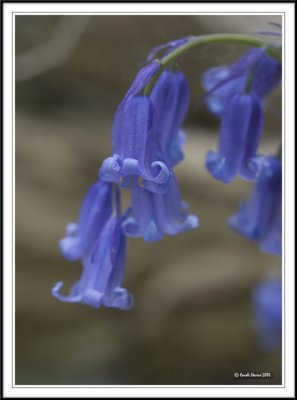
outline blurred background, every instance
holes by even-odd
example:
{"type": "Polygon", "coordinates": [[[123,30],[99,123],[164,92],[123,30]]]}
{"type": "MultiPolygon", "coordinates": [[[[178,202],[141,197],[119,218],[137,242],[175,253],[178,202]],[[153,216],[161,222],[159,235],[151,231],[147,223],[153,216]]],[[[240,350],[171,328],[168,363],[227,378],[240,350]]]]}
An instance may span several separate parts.
{"type": "MultiPolygon", "coordinates": [[[[227,45],[210,45],[194,51],[181,61],[180,67],[189,77],[191,92],[191,108],[186,123],[187,140],[185,161],[176,168],[183,198],[191,205],[191,211],[199,216],[200,226],[197,230],[149,244],[139,239],[129,240],[128,262],[124,286],[135,295],[135,307],[127,313],[112,309],[93,309],[83,305],[62,303],[51,297],[51,287],[58,281],[64,281],[66,292],[80,275],[81,265],[64,260],[58,250],[58,241],[63,235],[67,222],[76,220],[81,202],[90,184],[96,180],[98,168],[104,159],[111,154],[111,131],[113,114],[151,48],[159,44],[188,35],[225,32],[251,33],[269,28],[267,21],[281,22],[278,16],[103,16],[17,15],[15,24],[16,124],[16,385],[192,385],[281,384],[281,350],[268,354],[260,350],[251,323],[250,290],[271,270],[280,270],[281,262],[279,258],[261,253],[256,246],[230,230],[226,224],[227,217],[234,213],[240,200],[248,196],[252,184],[239,180],[226,185],[212,179],[203,166],[207,150],[216,148],[218,121],[208,113],[202,99],[201,74],[206,68],[233,62],[247,50],[241,46],[227,45]],[[234,372],[271,372],[273,379],[234,379],[234,372]]],[[[279,89],[269,99],[271,107],[266,113],[266,123],[260,151],[274,153],[278,147],[281,131],[281,94],[279,89]]]]}

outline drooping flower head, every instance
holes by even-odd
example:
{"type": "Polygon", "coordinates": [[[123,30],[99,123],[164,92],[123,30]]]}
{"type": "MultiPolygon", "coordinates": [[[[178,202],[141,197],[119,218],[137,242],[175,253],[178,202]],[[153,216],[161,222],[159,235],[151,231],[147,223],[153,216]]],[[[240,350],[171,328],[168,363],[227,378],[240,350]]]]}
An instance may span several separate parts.
{"type": "MultiPolygon", "coordinates": [[[[104,188],[108,188],[108,192],[112,190],[113,184],[102,182],[97,182],[90,190],[83,205],[80,217],[80,223],[84,228],[80,232],[86,236],[78,237],[78,239],[87,244],[83,247],[80,243],[80,254],[83,270],[80,279],[73,286],[69,295],[64,295],[59,292],[64,283],[60,282],[56,283],[52,291],[53,296],[62,301],[71,303],[77,302],[89,305],[96,308],[102,306],[113,307],[126,310],[133,306],[133,298],[126,289],[122,288],[122,284],[124,277],[126,258],[126,239],[122,229],[123,220],[120,214],[119,194],[117,189],[115,202],[111,196],[102,193],[104,188]],[[98,196],[98,188],[101,189],[101,195],[105,198],[103,203],[102,197],[98,196]],[[110,212],[115,204],[115,208],[114,213],[110,212]],[[106,201],[110,199],[110,204],[106,201]]],[[[62,245],[62,251],[66,247],[62,245]]],[[[75,240],[69,237],[68,240],[75,240]]]]}
{"type": "Polygon", "coordinates": [[[273,351],[278,349],[281,345],[282,329],[282,287],[281,280],[277,277],[271,277],[256,285],[253,289],[251,295],[252,299],[253,327],[257,334],[260,348],[265,351],[273,351]]]}
{"type": "Polygon", "coordinates": [[[217,152],[210,151],[207,155],[205,163],[207,170],[211,173],[213,177],[225,183],[232,181],[239,173],[244,179],[253,180],[258,176],[259,170],[259,164],[256,158],[256,153],[258,146],[263,125],[263,117],[259,100],[253,93],[244,94],[236,93],[228,101],[224,112],[221,121],[219,137],[219,147],[217,152]]]}
{"type": "Polygon", "coordinates": [[[113,155],[105,160],[99,172],[101,179],[112,182],[120,182],[123,187],[134,189],[140,185],[153,192],[166,193],[172,167],[183,159],[182,147],[185,139],[185,135],[181,127],[186,115],[189,104],[189,91],[187,81],[182,73],[165,70],[159,78],[150,96],[138,95],[132,95],[130,90],[118,109],[114,118],[113,131],[113,155]]]}
{"type": "Polygon", "coordinates": [[[257,242],[261,250],[265,252],[281,256],[282,248],[282,165],[281,160],[276,157],[268,156],[262,161],[262,170],[249,200],[241,204],[237,213],[229,218],[229,226],[236,231],[249,239],[257,242]]]}

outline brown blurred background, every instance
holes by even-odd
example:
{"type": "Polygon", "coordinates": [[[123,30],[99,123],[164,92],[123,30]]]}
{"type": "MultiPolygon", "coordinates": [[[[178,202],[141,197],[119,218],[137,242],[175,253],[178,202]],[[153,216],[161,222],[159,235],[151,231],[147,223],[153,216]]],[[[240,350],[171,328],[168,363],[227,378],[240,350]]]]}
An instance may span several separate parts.
{"type": "MultiPolygon", "coordinates": [[[[257,346],[256,336],[251,327],[250,290],[270,269],[281,269],[279,258],[260,253],[256,246],[233,232],[226,226],[226,218],[236,210],[239,201],[248,195],[252,184],[237,180],[228,186],[212,179],[203,166],[206,151],[216,148],[218,121],[208,113],[202,101],[201,74],[206,68],[235,61],[246,49],[240,46],[226,45],[210,45],[194,51],[182,60],[180,66],[190,80],[192,103],[186,126],[188,136],[185,161],[176,169],[184,200],[189,202],[192,212],[199,216],[200,228],[176,237],[167,237],[159,243],[148,244],[139,239],[130,240],[125,285],[135,295],[135,308],[128,312],[109,309],[92,309],[80,304],[64,304],[51,297],[51,287],[58,281],[65,281],[65,291],[80,276],[80,264],[67,262],[59,253],[57,245],[68,222],[76,219],[81,201],[90,184],[96,180],[98,168],[111,151],[111,130],[113,114],[147,54],[155,45],[187,35],[224,32],[249,33],[268,28],[267,21],[280,21],[279,17],[262,16],[25,16],[17,15],[16,20],[16,277],[16,384],[29,385],[109,385],[194,385],[281,384],[281,352],[263,353],[257,346]],[[274,377],[269,380],[235,380],[233,372],[270,372],[274,377]]],[[[281,129],[280,117],[267,110],[265,129],[261,146],[262,152],[274,152],[278,147],[281,129]]],[[[281,109],[280,89],[269,99],[276,111],[281,109]]]]}

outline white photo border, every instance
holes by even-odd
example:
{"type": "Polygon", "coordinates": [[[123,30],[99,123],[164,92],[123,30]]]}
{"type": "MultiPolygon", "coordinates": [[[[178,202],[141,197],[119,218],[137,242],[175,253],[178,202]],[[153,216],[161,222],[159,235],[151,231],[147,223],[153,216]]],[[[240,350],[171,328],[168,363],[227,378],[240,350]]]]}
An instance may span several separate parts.
{"type": "Polygon", "coordinates": [[[171,3],[28,3],[17,3],[3,2],[3,87],[4,91],[3,102],[3,191],[4,195],[3,212],[3,298],[4,302],[3,371],[4,397],[55,397],[201,397],[294,397],[294,277],[295,273],[294,252],[294,203],[295,127],[294,111],[295,99],[294,87],[295,75],[294,41],[295,25],[295,3],[171,3]],[[283,21],[283,63],[284,67],[282,99],[283,109],[282,129],[284,177],[283,192],[283,219],[284,223],[282,271],[283,275],[283,379],[283,385],[215,385],[167,386],[163,385],[153,386],[120,386],[94,385],[90,386],[78,385],[74,386],[64,385],[51,386],[41,385],[31,386],[15,385],[14,367],[15,359],[15,302],[14,298],[15,268],[15,139],[15,113],[14,102],[15,96],[14,67],[14,27],[15,15],[32,14],[87,14],[97,15],[163,15],[190,15],[194,14],[203,15],[241,15],[245,14],[254,15],[264,14],[269,15],[281,14],[283,21]]]}

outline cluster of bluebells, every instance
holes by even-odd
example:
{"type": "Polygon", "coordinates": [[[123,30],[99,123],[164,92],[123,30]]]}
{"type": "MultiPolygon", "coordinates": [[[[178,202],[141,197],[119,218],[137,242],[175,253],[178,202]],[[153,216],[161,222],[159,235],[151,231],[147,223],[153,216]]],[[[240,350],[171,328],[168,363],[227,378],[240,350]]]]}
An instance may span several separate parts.
{"type": "Polygon", "coordinates": [[[144,88],[159,71],[160,62],[151,60],[157,52],[164,48],[167,52],[186,42],[186,38],[154,49],[148,58],[148,64],[139,71],[115,114],[112,131],[112,156],[105,159],[99,171],[99,179],[90,188],[83,202],[77,224],[71,223],[67,226],[66,235],[60,242],[60,251],[69,260],[81,260],[83,268],[81,278],[72,288],[68,297],[60,293],[62,282],[57,282],[52,291],[53,296],[63,301],[84,303],[94,307],[106,306],[126,310],[133,306],[133,296],[122,287],[126,257],[127,237],[138,237],[147,242],[160,241],[165,234],[174,235],[196,228],[198,224],[198,218],[190,213],[188,204],[182,200],[174,171],[174,167],[184,159],[183,146],[185,139],[185,132],[181,129],[189,107],[189,87],[186,77],[179,71],[165,69],[160,75],[150,95],[143,95],[144,88]],[[129,190],[131,203],[127,210],[121,213],[120,194],[122,189],[129,190]]]}
{"type": "MultiPolygon", "coordinates": [[[[123,286],[126,258],[127,237],[136,237],[148,242],[160,241],[164,235],[176,235],[198,227],[198,218],[190,212],[188,204],[182,200],[174,169],[184,158],[183,147],[186,136],[182,128],[189,106],[189,86],[185,75],[175,68],[162,68],[159,61],[154,59],[161,50],[167,55],[192,39],[187,37],[154,48],[148,57],[146,65],[140,69],[114,116],[112,132],[112,155],[104,160],[99,170],[98,179],[90,188],[81,206],[78,222],[68,224],[65,236],[60,242],[60,251],[69,261],[80,260],[82,265],[82,274],[67,296],[60,293],[63,282],[58,282],[52,290],[53,297],[68,302],[79,302],[97,308],[104,306],[127,310],[134,305],[133,297],[123,286]],[[126,210],[121,209],[121,190],[128,190],[130,194],[130,204],[126,210]],[[152,79],[156,82],[149,93],[144,91],[152,79]]],[[[266,53],[264,49],[252,48],[234,64],[209,69],[203,74],[202,83],[207,93],[205,98],[209,110],[219,118],[220,126],[218,150],[208,152],[205,163],[207,169],[214,178],[224,183],[230,183],[238,175],[246,180],[254,182],[254,188],[249,199],[241,203],[237,212],[229,218],[229,226],[247,238],[255,242],[263,252],[281,255],[282,245],[282,162],[277,156],[257,154],[264,123],[264,110],[266,97],[281,81],[281,64],[266,53]]],[[[268,348],[274,348],[279,335],[281,316],[281,296],[278,283],[269,282],[256,288],[253,293],[254,321],[261,342],[265,342],[268,348]],[[272,332],[270,340],[264,339],[272,332]]]]}
{"type": "MultiPolygon", "coordinates": [[[[205,164],[207,169],[214,178],[224,183],[231,182],[238,175],[245,180],[255,182],[249,199],[240,204],[237,212],[228,219],[229,226],[237,232],[257,244],[262,252],[281,256],[282,252],[282,163],[280,155],[267,155],[257,154],[264,123],[264,110],[266,96],[281,82],[282,70],[281,64],[267,55],[263,49],[252,49],[235,63],[229,66],[222,66],[210,69],[205,72],[202,78],[203,87],[207,91],[206,102],[209,110],[220,119],[219,143],[217,152],[209,151],[206,157],[205,164]]],[[[252,290],[252,300],[253,326],[257,334],[260,348],[265,351],[272,351],[277,349],[281,342],[282,320],[282,287],[279,277],[263,281],[252,290]]]]}
{"type": "Polygon", "coordinates": [[[238,212],[229,218],[229,226],[249,239],[258,242],[261,251],[281,256],[282,240],[281,200],[282,196],[282,162],[278,156],[257,154],[263,128],[265,97],[281,82],[282,69],[280,63],[266,54],[264,49],[253,49],[249,51],[235,63],[229,66],[222,66],[210,69],[205,72],[202,79],[203,86],[207,92],[206,99],[208,109],[220,119],[220,127],[218,151],[209,151],[206,157],[205,166],[213,177],[224,183],[231,182],[238,175],[245,180],[254,181],[255,186],[249,200],[240,204],[238,212]]]}

